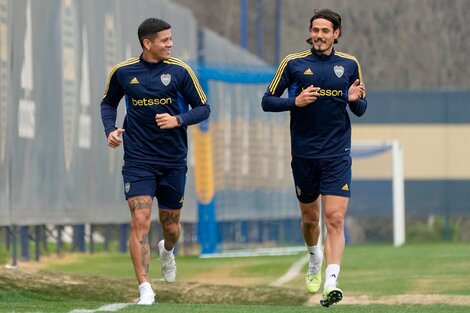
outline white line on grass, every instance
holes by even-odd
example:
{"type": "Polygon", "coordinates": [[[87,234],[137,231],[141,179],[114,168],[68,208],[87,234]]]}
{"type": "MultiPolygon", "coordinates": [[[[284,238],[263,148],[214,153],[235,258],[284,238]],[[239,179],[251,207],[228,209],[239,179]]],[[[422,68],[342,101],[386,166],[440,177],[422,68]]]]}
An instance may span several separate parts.
{"type": "Polygon", "coordinates": [[[288,282],[293,279],[299,274],[303,267],[308,261],[309,259],[309,255],[306,255],[294,263],[286,273],[278,279],[270,284],[270,286],[273,286],[278,287],[288,282]]]}
{"type": "Polygon", "coordinates": [[[126,307],[132,303],[111,303],[113,304],[108,304],[104,305],[99,308],[94,310],[92,309],[75,309],[69,312],[72,313],[91,313],[103,311],[110,312],[115,312],[126,307]]]}
{"type": "Polygon", "coordinates": [[[216,258],[239,257],[243,257],[264,256],[287,255],[299,254],[297,253],[305,251],[305,246],[298,246],[296,247],[286,247],[270,248],[250,249],[234,250],[230,250],[219,253],[214,253],[200,254],[199,258],[216,258]]]}

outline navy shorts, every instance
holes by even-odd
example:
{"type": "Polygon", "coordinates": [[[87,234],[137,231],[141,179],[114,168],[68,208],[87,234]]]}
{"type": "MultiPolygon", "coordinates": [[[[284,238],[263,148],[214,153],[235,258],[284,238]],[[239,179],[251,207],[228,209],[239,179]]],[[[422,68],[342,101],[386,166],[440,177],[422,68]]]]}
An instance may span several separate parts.
{"type": "Polygon", "coordinates": [[[291,164],[297,199],[303,203],[310,203],[316,200],[320,194],[325,195],[334,195],[346,197],[350,198],[351,172],[352,161],[350,156],[341,156],[341,157],[318,159],[310,159],[293,157],[291,164]]]}
{"type": "Polygon", "coordinates": [[[124,184],[124,191],[126,200],[133,197],[146,195],[157,198],[158,203],[158,207],[164,209],[182,209],[184,198],[184,192],[186,180],[187,166],[180,168],[170,168],[159,165],[136,163],[130,163],[126,161],[122,168],[122,172],[124,184]]]}

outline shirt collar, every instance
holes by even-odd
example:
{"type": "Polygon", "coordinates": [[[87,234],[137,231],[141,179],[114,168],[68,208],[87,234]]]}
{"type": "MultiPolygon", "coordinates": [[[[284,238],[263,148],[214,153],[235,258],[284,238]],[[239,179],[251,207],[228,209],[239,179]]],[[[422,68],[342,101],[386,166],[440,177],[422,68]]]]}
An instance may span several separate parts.
{"type": "Polygon", "coordinates": [[[140,62],[145,65],[149,67],[153,67],[158,65],[162,63],[164,61],[154,62],[148,62],[143,59],[143,53],[141,53],[139,57],[140,58],[140,62]]]}
{"type": "Polygon", "coordinates": [[[319,60],[325,61],[328,60],[335,55],[335,49],[333,48],[331,53],[328,55],[318,55],[313,47],[310,49],[313,57],[319,60]]]}

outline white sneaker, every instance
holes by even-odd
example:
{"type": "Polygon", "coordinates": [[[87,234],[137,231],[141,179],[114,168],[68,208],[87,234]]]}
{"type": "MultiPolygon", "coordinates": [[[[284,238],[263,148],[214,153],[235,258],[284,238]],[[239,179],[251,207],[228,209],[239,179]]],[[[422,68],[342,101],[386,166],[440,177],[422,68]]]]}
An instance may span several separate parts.
{"type": "Polygon", "coordinates": [[[166,282],[171,283],[175,281],[176,277],[176,272],[177,270],[173,252],[164,252],[164,240],[161,240],[158,244],[160,258],[161,260],[161,269],[163,277],[164,278],[166,282]]]}
{"type": "Polygon", "coordinates": [[[138,300],[137,304],[140,305],[151,305],[155,303],[155,294],[149,282],[145,282],[140,285],[139,286],[140,297],[138,300]]]}
{"type": "Polygon", "coordinates": [[[139,299],[137,303],[139,305],[151,305],[155,303],[155,293],[149,293],[142,295],[139,299]]]}

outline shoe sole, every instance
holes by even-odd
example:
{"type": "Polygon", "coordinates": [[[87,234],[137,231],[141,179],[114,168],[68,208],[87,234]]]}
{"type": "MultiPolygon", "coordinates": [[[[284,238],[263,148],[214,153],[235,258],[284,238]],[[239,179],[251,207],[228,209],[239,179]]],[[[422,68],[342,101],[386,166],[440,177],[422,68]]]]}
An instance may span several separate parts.
{"type": "Polygon", "coordinates": [[[339,302],[342,300],[343,296],[343,295],[342,291],[338,289],[333,289],[335,290],[330,291],[325,299],[320,300],[320,304],[325,307],[329,307],[329,306],[339,302]]]}
{"type": "Polygon", "coordinates": [[[171,283],[175,282],[176,278],[177,277],[173,278],[169,278],[169,279],[164,276],[163,275],[162,273],[163,279],[164,277],[164,279],[167,283],[171,283]]]}

